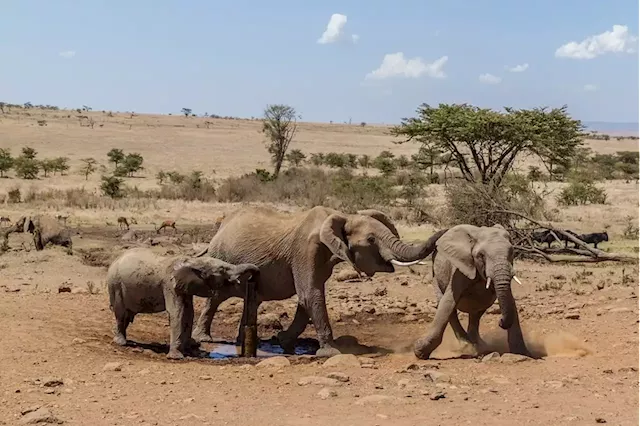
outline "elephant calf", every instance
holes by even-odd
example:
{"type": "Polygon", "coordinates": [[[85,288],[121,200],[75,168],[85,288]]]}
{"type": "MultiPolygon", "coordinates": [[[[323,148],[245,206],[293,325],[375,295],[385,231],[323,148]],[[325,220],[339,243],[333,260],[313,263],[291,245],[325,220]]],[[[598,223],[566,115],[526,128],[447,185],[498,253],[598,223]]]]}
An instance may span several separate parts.
{"type": "Polygon", "coordinates": [[[116,326],[114,342],[119,345],[126,345],[126,329],[137,313],[155,313],[165,311],[169,313],[170,327],[170,348],[167,358],[172,359],[182,359],[189,347],[198,345],[191,337],[194,313],[193,304],[193,296],[206,297],[216,297],[219,291],[227,287],[234,287],[241,292],[249,280],[258,280],[259,269],[251,264],[234,265],[211,257],[194,258],[183,256],[162,257],[145,248],[135,248],[127,251],[117,258],[110,266],[107,273],[107,284],[109,292],[110,307],[116,317],[116,326]]]}
{"type": "Polygon", "coordinates": [[[33,216],[24,216],[17,220],[15,224],[16,231],[29,232],[33,234],[33,239],[36,250],[43,250],[49,243],[65,247],[70,251],[72,250],[72,244],[71,233],[69,229],[59,223],[56,218],[46,215],[37,215],[33,216]]]}

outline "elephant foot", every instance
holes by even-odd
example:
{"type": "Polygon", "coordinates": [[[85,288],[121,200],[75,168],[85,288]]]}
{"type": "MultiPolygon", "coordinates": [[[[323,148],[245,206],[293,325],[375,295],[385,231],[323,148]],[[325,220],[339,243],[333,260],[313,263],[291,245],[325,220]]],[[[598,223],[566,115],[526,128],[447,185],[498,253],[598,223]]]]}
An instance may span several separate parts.
{"type": "Polygon", "coordinates": [[[197,342],[204,343],[213,343],[213,339],[210,334],[203,331],[199,331],[201,332],[196,332],[192,335],[192,339],[197,342]]]}
{"type": "Polygon", "coordinates": [[[295,353],[295,339],[290,338],[285,332],[279,332],[276,337],[285,354],[291,355],[295,353]]]}
{"type": "Polygon", "coordinates": [[[176,360],[180,360],[184,359],[184,355],[179,351],[176,349],[170,349],[169,353],[167,355],[167,359],[176,360]]]}
{"type": "Polygon", "coordinates": [[[321,347],[316,351],[315,355],[321,357],[331,357],[335,355],[339,355],[341,354],[340,350],[333,346],[327,345],[321,347]]]}
{"type": "Polygon", "coordinates": [[[190,348],[196,349],[200,347],[201,345],[201,343],[197,341],[193,338],[190,338],[187,343],[187,347],[190,348]]]}
{"type": "Polygon", "coordinates": [[[415,342],[414,347],[414,354],[416,358],[424,360],[428,359],[432,352],[439,346],[440,342],[427,338],[423,338],[425,339],[420,339],[415,342]]]}
{"type": "Polygon", "coordinates": [[[122,346],[126,346],[127,345],[127,341],[125,337],[121,334],[118,334],[114,336],[113,341],[116,345],[122,346]]]}

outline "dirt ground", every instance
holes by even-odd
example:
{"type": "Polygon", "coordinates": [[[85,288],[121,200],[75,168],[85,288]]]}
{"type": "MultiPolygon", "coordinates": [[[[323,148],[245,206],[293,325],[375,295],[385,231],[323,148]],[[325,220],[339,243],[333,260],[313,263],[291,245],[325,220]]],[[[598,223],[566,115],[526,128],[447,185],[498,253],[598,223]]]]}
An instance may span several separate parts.
{"type": "MultiPolygon", "coordinates": [[[[107,167],[106,154],[112,147],[143,154],[145,172],[125,183],[144,189],[158,186],[154,175],[160,170],[203,171],[206,177],[218,178],[269,166],[258,121],[225,120],[98,112],[85,114],[96,120],[94,128],[80,127],[76,112],[28,110],[0,116],[0,148],[9,148],[15,157],[24,145],[37,149],[39,158],[66,156],[70,158],[70,174],[27,181],[12,177],[0,180],[0,195],[19,187],[26,202],[0,205],[0,213],[14,221],[21,215],[36,212],[69,216],[68,225],[75,231],[73,256],[56,246],[35,252],[27,234],[11,234],[8,251],[0,256],[0,425],[17,425],[39,420],[68,425],[255,425],[465,425],[545,425],[638,425],[638,265],[612,263],[555,265],[516,260],[516,272],[524,285],[513,285],[527,344],[538,359],[520,361],[508,355],[479,358],[457,343],[449,328],[442,344],[428,361],[417,360],[410,349],[414,341],[425,334],[435,311],[435,296],[431,287],[431,264],[400,269],[395,274],[378,274],[369,282],[338,281],[345,267],[339,266],[327,285],[328,305],[333,331],[344,351],[353,355],[330,367],[314,356],[288,357],[289,365],[257,366],[257,360],[221,360],[190,358],[179,362],[166,360],[168,324],[167,314],[139,315],[129,329],[128,338],[139,345],[123,348],[112,345],[114,321],[104,283],[108,263],[129,246],[148,245],[161,254],[192,253],[210,240],[214,219],[239,205],[165,200],[100,198],[97,204],[68,208],[62,195],[42,201],[28,201],[30,192],[82,188],[93,191],[99,186],[101,170],[86,179],[77,173],[81,158],[93,157],[107,167]],[[119,216],[136,217],[135,236],[125,240],[115,221],[119,216]],[[165,219],[175,219],[179,230],[157,236],[152,226],[165,219]]],[[[608,251],[638,254],[638,241],[625,236],[629,227],[638,225],[638,187],[635,182],[607,181],[608,205],[558,208],[551,193],[547,202],[556,217],[553,225],[583,233],[608,230],[610,241],[598,246],[608,251]]],[[[409,156],[418,150],[415,144],[394,145],[386,127],[301,123],[299,133],[291,147],[310,152],[345,152],[375,156],[385,149],[409,156]]],[[[260,338],[268,339],[293,320],[296,298],[263,304],[259,310],[260,338]]],[[[243,307],[240,299],[231,299],[221,306],[212,326],[215,337],[234,340],[243,307]]],[[[499,328],[497,305],[482,318],[481,333],[488,352],[505,353],[505,332],[499,328]]],[[[638,151],[637,140],[586,141],[595,152],[638,151]]],[[[403,239],[424,239],[434,232],[434,226],[397,224],[403,239]]],[[[443,204],[442,185],[429,185],[426,196],[436,209],[443,204]]],[[[312,324],[302,337],[316,338],[312,324]]],[[[533,161],[525,158],[520,167],[533,161]]]]}
{"type": "MultiPolygon", "coordinates": [[[[323,425],[333,422],[346,425],[374,425],[471,424],[482,425],[545,424],[599,424],[630,425],[638,423],[638,265],[592,264],[559,267],[521,261],[515,264],[523,286],[513,286],[529,348],[541,359],[514,362],[506,356],[491,360],[470,357],[468,350],[458,345],[450,330],[430,361],[418,361],[409,349],[415,339],[425,334],[436,304],[430,283],[431,264],[375,276],[371,282],[339,282],[340,267],[328,284],[328,304],[334,332],[346,352],[354,353],[361,362],[325,367],[322,360],[312,356],[290,357],[291,366],[259,367],[254,362],[235,362],[191,358],[178,362],[165,360],[168,325],[166,314],[138,315],[127,337],[143,346],[120,348],[111,344],[113,319],[104,285],[106,266],[122,249],[143,243],[148,236],[140,235],[137,242],[122,242],[119,229],[79,228],[72,257],[56,246],[39,252],[30,249],[27,235],[13,233],[9,242],[13,249],[0,257],[3,278],[0,287],[0,366],[0,424],[16,425],[44,411],[65,424],[119,425],[258,424],[267,420],[271,425],[323,425]],[[340,380],[326,380],[333,373],[340,373],[340,380]],[[59,293],[60,285],[72,291],[59,293]]],[[[261,305],[259,336],[265,340],[290,323],[295,309],[295,299],[261,305]]],[[[227,340],[234,339],[243,306],[239,298],[225,302],[214,321],[214,335],[227,340]]],[[[505,352],[505,334],[498,326],[497,308],[484,315],[481,332],[489,351],[505,352]]],[[[191,252],[192,244],[171,236],[171,231],[157,239],[153,248],[160,253],[191,252]]],[[[316,337],[311,324],[303,336],[316,337]]],[[[206,230],[193,230],[191,234],[200,233],[207,239],[206,230]]]]}

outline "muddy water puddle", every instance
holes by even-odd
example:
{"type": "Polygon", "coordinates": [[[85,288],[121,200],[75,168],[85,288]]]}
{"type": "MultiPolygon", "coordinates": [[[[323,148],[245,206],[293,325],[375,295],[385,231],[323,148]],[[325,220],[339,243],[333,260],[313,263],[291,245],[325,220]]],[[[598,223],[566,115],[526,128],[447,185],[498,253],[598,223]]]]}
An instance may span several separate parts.
{"type": "MultiPolygon", "coordinates": [[[[232,343],[228,343],[216,343],[212,351],[209,352],[209,358],[216,359],[222,359],[235,358],[240,356],[241,348],[232,343]]],[[[268,357],[281,355],[285,354],[282,348],[278,343],[277,339],[272,339],[268,340],[261,340],[257,352],[257,357],[268,357]]],[[[314,355],[319,347],[317,340],[313,339],[298,339],[295,346],[294,353],[296,355],[314,355]]]]}

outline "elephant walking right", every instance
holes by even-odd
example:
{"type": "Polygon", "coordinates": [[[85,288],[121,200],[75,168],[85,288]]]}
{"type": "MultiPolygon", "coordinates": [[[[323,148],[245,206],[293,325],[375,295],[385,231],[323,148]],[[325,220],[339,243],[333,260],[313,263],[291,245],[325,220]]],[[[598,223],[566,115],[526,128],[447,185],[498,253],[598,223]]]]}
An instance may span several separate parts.
{"type": "MultiPolygon", "coordinates": [[[[233,264],[251,263],[259,267],[261,280],[258,292],[257,302],[286,299],[298,294],[298,306],[292,323],[288,329],[277,334],[279,341],[286,353],[293,353],[295,340],[304,331],[311,317],[321,347],[316,354],[320,356],[329,356],[340,353],[334,342],[325,299],[325,283],[330,276],[335,265],[344,261],[360,273],[372,276],[377,272],[395,272],[394,266],[410,266],[429,256],[435,247],[435,243],[445,230],[437,232],[424,242],[412,244],[401,241],[394,225],[386,215],[376,210],[363,210],[355,214],[347,214],[324,207],[316,207],[304,212],[293,214],[282,213],[263,207],[250,207],[239,210],[225,218],[207,248],[195,256],[202,256],[206,254],[233,264]]],[[[217,307],[229,297],[244,297],[230,288],[219,293],[218,297],[208,298],[204,309],[199,318],[193,336],[198,341],[212,341],[210,329],[217,307]]],[[[242,329],[238,337],[242,341],[242,329]]]]}

